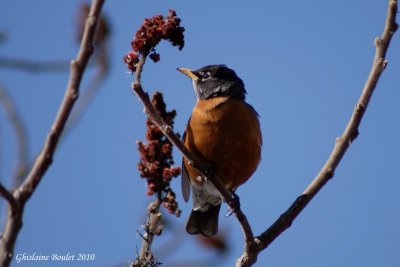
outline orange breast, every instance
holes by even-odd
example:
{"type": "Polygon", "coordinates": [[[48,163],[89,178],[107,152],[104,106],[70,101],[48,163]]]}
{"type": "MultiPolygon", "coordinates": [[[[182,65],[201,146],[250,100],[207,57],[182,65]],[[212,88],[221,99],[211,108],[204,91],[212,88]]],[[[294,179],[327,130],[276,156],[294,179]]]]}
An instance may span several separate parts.
{"type": "MultiPolygon", "coordinates": [[[[198,101],[194,108],[186,131],[185,146],[201,160],[210,164],[215,167],[215,175],[224,184],[226,188],[235,189],[249,178],[256,169],[261,157],[261,152],[262,138],[259,123],[256,112],[247,104],[243,101],[221,97],[217,97],[211,99],[198,101]]],[[[198,174],[196,170],[192,168],[184,161],[185,166],[192,181],[197,182],[196,178],[198,174]]]]}

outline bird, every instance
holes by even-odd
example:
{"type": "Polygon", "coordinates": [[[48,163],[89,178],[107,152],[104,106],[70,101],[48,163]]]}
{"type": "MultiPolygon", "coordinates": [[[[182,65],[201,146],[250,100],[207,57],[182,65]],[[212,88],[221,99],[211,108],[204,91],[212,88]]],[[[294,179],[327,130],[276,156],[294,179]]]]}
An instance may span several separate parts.
{"type": "MultiPolygon", "coordinates": [[[[197,99],[183,135],[183,142],[186,148],[199,160],[212,166],[213,176],[228,190],[234,194],[235,190],[249,179],[257,168],[261,158],[262,134],[260,129],[259,116],[255,109],[245,101],[247,93],[243,82],[233,70],[222,64],[204,66],[196,70],[185,68],[178,68],[178,70],[192,79],[193,86],[197,99]]],[[[182,163],[182,178],[181,182],[183,198],[188,203],[191,191],[193,206],[186,225],[186,232],[193,235],[201,234],[206,237],[212,237],[218,233],[218,221],[222,198],[220,194],[210,181],[205,178],[193,167],[189,163],[187,159],[183,158],[182,163]]]]}

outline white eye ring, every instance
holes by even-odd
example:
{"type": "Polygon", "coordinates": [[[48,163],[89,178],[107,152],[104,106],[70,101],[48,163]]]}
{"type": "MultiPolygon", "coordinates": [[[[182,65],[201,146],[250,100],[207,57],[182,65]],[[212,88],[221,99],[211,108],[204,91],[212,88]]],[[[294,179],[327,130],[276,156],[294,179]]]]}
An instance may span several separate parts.
{"type": "Polygon", "coordinates": [[[202,79],[204,80],[208,79],[211,75],[211,73],[209,72],[202,72],[201,75],[202,79]]]}

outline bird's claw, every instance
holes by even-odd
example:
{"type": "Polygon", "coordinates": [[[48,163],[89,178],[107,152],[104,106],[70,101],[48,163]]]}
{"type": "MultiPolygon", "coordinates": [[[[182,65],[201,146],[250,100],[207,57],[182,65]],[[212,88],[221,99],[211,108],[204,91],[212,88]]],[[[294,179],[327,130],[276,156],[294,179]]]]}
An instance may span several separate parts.
{"type": "Polygon", "coordinates": [[[225,216],[228,217],[230,216],[237,211],[240,207],[240,199],[239,197],[234,191],[230,190],[231,194],[231,198],[228,202],[228,206],[229,206],[227,213],[225,216]]]}

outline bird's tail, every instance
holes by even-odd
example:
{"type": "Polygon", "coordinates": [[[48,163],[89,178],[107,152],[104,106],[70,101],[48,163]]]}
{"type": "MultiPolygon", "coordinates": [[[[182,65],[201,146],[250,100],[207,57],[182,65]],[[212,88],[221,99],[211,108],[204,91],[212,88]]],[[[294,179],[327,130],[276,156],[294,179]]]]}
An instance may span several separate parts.
{"type": "Polygon", "coordinates": [[[208,210],[204,211],[196,210],[192,210],[186,225],[186,232],[193,235],[198,234],[202,234],[203,236],[210,237],[216,235],[218,231],[218,221],[221,204],[215,206],[210,204],[208,210]]]}

